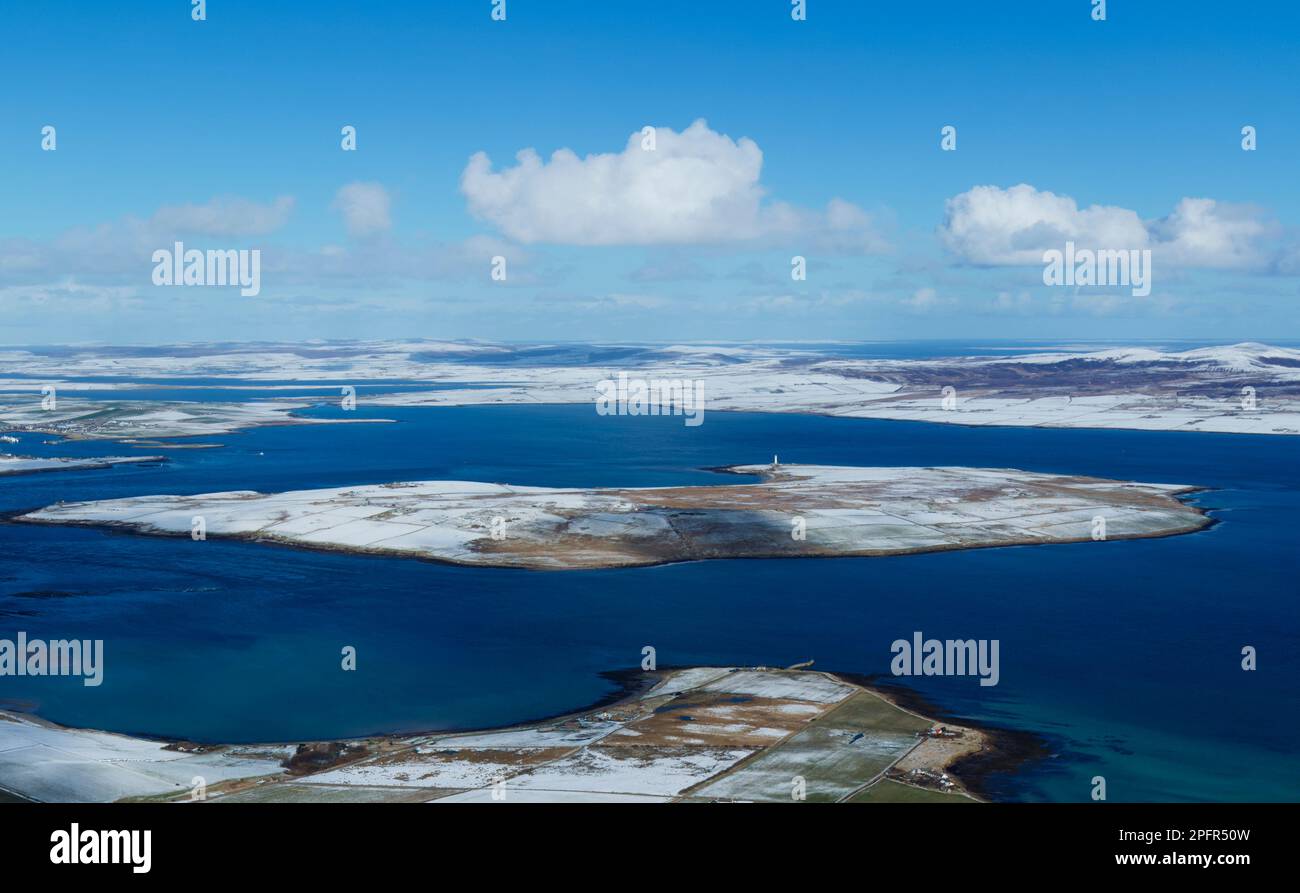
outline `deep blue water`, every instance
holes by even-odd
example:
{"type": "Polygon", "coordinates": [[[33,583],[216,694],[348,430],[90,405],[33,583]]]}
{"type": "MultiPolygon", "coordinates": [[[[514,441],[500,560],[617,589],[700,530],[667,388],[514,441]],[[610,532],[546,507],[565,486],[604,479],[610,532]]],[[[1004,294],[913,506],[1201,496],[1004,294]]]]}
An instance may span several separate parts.
{"type": "MultiPolygon", "coordinates": [[[[696,429],[670,417],[599,417],[588,407],[365,408],[346,416],[395,418],[398,424],[275,427],[197,440],[227,444],[213,450],[149,449],[170,456],[166,465],[0,478],[0,512],[68,500],[239,489],[280,490],[414,479],[462,479],[563,486],[637,486],[738,482],[704,467],[770,461],[840,464],[997,466],[1207,486],[1194,500],[1222,522],[1207,531],[1166,539],[993,549],[888,558],[714,561],[642,569],[560,572],[460,568],[413,560],[352,556],[244,543],[136,536],[83,529],[0,524],[0,635],[103,638],[107,653],[104,685],[87,689],[74,679],[0,678],[0,697],[32,701],[41,715],[73,725],[222,741],[312,739],[387,731],[486,726],[560,712],[595,700],[611,690],[600,671],[637,665],[643,644],[655,645],[660,664],[787,664],[814,657],[820,669],[887,674],[890,642],[918,630],[938,638],[999,638],[1002,682],[981,689],[973,678],[905,680],[951,714],[1047,735],[1055,756],[1024,772],[994,779],[999,796],[1026,799],[1087,800],[1093,775],[1105,775],[1110,800],[1300,800],[1294,753],[1300,729],[1300,612],[1297,607],[1300,440],[1206,434],[980,428],[807,416],[709,413],[696,429]],[[1257,672],[1240,670],[1240,649],[1249,643],[1260,652],[1257,672]],[[343,645],[358,647],[358,672],[338,669],[343,645]]],[[[39,455],[107,455],[128,450],[112,443],[43,444],[46,435],[24,435],[12,452],[39,455]]]]}

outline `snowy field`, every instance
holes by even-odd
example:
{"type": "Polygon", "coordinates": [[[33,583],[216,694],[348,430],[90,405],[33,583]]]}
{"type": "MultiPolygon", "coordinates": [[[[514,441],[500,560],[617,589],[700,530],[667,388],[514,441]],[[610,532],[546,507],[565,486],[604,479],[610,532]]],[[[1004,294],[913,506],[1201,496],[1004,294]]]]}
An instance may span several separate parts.
{"type": "Polygon", "coordinates": [[[120,464],[161,462],[166,460],[161,456],[109,457],[81,458],[39,458],[0,454],[0,475],[10,475],[48,471],[77,470],[105,468],[120,464]]]}
{"type": "Polygon", "coordinates": [[[884,769],[907,753],[915,766],[937,768],[982,743],[973,731],[965,746],[949,743],[939,762],[926,759],[925,743],[915,735],[932,723],[900,709],[856,685],[820,672],[751,668],[688,668],[665,672],[656,686],[608,707],[545,722],[485,732],[399,736],[350,742],[335,765],[286,771],[286,760],[310,745],[250,745],[206,748],[203,753],[164,748],[163,743],[100,732],[65,728],[0,711],[0,788],[33,800],[98,802],[130,798],[188,800],[195,777],[205,779],[207,800],[218,802],[665,802],[676,799],[789,800],[792,775],[807,776],[810,799],[839,799],[875,782],[884,769]]]}
{"type": "Polygon", "coordinates": [[[213,434],[255,425],[299,423],[288,412],[305,404],[270,402],[134,407],[130,392],[151,378],[236,378],[245,384],[293,382],[423,382],[445,388],[359,396],[366,406],[440,406],[482,404],[595,404],[599,382],[625,374],[644,381],[689,381],[701,385],[707,411],[803,412],[839,416],[963,424],[1283,434],[1300,434],[1300,350],[1250,343],[1167,352],[1138,347],[923,359],[852,359],[813,345],[798,350],[758,344],[684,345],[511,345],[474,342],[388,341],[295,345],[184,345],[140,351],[140,355],[86,348],[51,356],[12,348],[0,350],[0,387],[32,389],[39,378],[58,387],[102,390],[119,410],[107,419],[93,416],[102,403],[72,402],[55,413],[42,411],[37,391],[30,400],[0,405],[0,425],[17,430],[56,430],[96,438],[213,434]],[[115,376],[125,381],[74,383],[69,378],[115,376]],[[25,377],[5,379],[4,370],[21,371],[25,377]]]}
{"type": "Polygon", "coordinates": [[[763,483],[725,486],[633,489],[558,489],[456,481],[428,481],[265,494],[247,491],[180,496],[152,496],[54,505],[20,517],[28,522],[109,525],[143,533],[190,536],[199,517],[208,536],[233,536],[302,546],[418,557],[464,564],[558,569],[645,565],[704,558],[780,556],[800,557],[896,554],[941,549],[1156,536],[1197,530],[1210,521],[1174,497],[1189,487],[1050,475],[1003,469],[933,468],[876,468],[788,465],[734,467],[736,473],[765,476],[763,483]]]}

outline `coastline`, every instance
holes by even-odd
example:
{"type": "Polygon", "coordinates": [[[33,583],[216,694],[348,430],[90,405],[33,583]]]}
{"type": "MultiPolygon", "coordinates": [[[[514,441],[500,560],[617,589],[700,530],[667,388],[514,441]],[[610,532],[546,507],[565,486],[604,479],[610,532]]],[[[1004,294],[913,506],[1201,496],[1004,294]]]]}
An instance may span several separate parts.
{"type": "Polygon", "coordinates": [[[1047,738],[1035,732],[1007,728],[957,715],[929,700],[914,689],[894,681],[894,677],[877,674],[835,673],[835,675],[871,690],[900,708],[937,721],[957,724],[975,729],[985,737],[985,746],[975,753],[960,756],[948,765],[948,772],[959,780],[968,791],[984,802],[1003,802],[994,796],[985,781],[992,775],[1012,774],[1031,764],[1049,757],[1052,751],[1047,738]]]}
{"type": "Polygon", "coordinates": [[[230,747],[253,748],[331,742],[351,742],[371,740],[394,740],[414,737],[506,731],[524,726],[561,721],[629,701],[648,691],[668,673],[686,667],[666,667],[656,671],[645,671],[633,668],[600,671],[595,675],[612,683],[615,687],[609,692],[586,705],[491,726],[476,727],[464,726],[406,731],[382,730],[343,738],[299,739],[276,741],[271,740],[233,744],[229,742],[130,730],[116,730],[65,725],[42,716],[37,709],[0,701],[0,722],[5,714],[17,715],[48,728],[66,731],[100,733],[167,745],[194,745],[204,747],[230,747]]]}
{"type": "MultiPolygon", "coordinates": [[[[403,774],[394,776],[401,782],[367,782],[367,774],[398,761],[414,774],[427,758],[419,755],[476,753],[478,747],[525,748],[518,753],[533,753],[537,747],[557,747],[543,740],[565,728],[567,738],[575,741],[534,767],[541,770],[561,757],[569,759],[588,745],[601,752],[626,754],[676,752],[665,738],[656,745],[656,733],[649,731],[675,719],[664,710],[700,712],[711,697],[719,710],[736,710],[741,702],[754,704],[750,709],[776,710],[772,715],[788,714],[792,708],[779,705],[803,703],[816,716],[790,721],[789,731],[764,744],[732,745],[734,755],[747,757],[707,773],[696,782],[659,799],[695,800],[774,799],[766,794],[748,798],[727,790],[741,777],[750,778],[763,759],[814,729],[843,727],[840,708],[849,709],[855,695],[911,716],[912,729],[933,728],[944,720],[946,714],[901,685],[880,686],[876,677],[813,670],[802,664],[797,668],[665,666],[652,671],[628,667],[599,673],[617,688],[585,707],[570,709],[539,719],[526,719],[491,728],[394,733],[314,741],[230,745],[66,727],[32,714],[0,710],[0,733],[8,722],[85,742],[95,741],[116,751],[134,748],[133,765],[157,765],[157,760],[188,779],[186,766],[215,761],[242,767],[212,781],[217,800],[229,796],[262,796],[277,785],[290,789],[286,796],[303,786],[339,784],[328,779],[353,772],[353,779],[343,787],[359,798],[375,784],[405,786],[413,797],[421,790],[403,774]],[[806,701],[773,701],[774,707],[763,707],[774,694],[740,697],[724,695],[749,676],[764,681],[762,686],[788,686],[792,696],[806,701]],[[819,700],[827,685],[840,686],[842,693],[816,708],[805,699],[819,700]],[[606,727],[600,734],[584,738],[579,730],[606,727]],[[618,736],[622,734],[635,736],[628,742],[618,736]],[[734,751],[737,746],[749,746],[750,750],[734,751]],[[631,726],[639,724],[640,732],[631,732],[631,726]]],[[[946,726],[958,733],[957,757],[940,754],[920,759],[922,777],[920,785],[903,781],[894,766],[924,750],[932,739],[924,735],[892,739],[896,754],[861,776],[849,775],[844,794],[829,799],[844,801],[889,779],[916,789],[923,795],[945,799],[936,788],[940,774],[947,771],[956,784],[944,781],[940,787],[946,794],[981,801],[989,800],[979,781],[992,767],[1004,768],[1030,758],[1028,750],[1008,750],[1006,742],[1034,737],[1026,733],[1012,733],[963,720],[946,726]],[[983,760],[970,768],[968,757],[979,757],[983,760]]],[[[121,798],[150,801],[182,800],[183,791],[163,791],[138,793],[121,798]]],[[[849,730],[874,735],[872,724],[854,725],[854,716],[863,715],[859,706],[848,718],[849,730]]],[[[30,800],[26,794],[9,790],[0,788],[15,799],[30,800]]],[[[887,729],[899,721],[885,719],[887,729]]],[[[98,757],[113,764],[114,756],[98,757]]],[[[661,757],[636,756],[636,761],[661,757]]],[[[463,789],[455,796],[472,793],[463,789]]],[[[526,758],[524,768],[533,768],[526,758]]],[[[427,789],[437,794],[439,786],[427,789]]]]}
{"type": "Polygon", "coordinates": [[[157,455],[133,457],[52,457],[48,458],[0,454],[0,477],[14,477],[33,474],[59,472],[68,472],[109,469],[122,465],[138,465],[144,467],[161,466],[168,461],[167,457],[157,455]],[[5,468],[5,459],[23,461],[50,462],[58,464],[40,465],[35,467],[5,468]]]}
{"type": "MultiPolygon", "coordinates": [[[[853,483],[842,494],[834,490],[799,505],[780,502],[788,487],[804,481],[818,482],[815,477],[781,477],[778,471],[750,465],[702,468],[706,471],[760,477],[758,484],[663,487],[605,487],[549,489],[551,494],[590,499],[618,499],[635,504],[626,517],[657,515],[669,518],[669,528],[682,543],[658,556],[631,537],[620,538],[620,534],[588,534],[565,541],[563,528],[541,530],[511,539],[512,552],[478,532],[455,554],[434,554],[428,547],[405,549],[281,536],[264,529],[211,533],[211,538],[314,551],[408,559],[460,567],[510,569],[544,572],[657,567],[706,560],[845,558],[883,558],[939,552],[1096,542],[1091,533],[1081,529],[1078,536],[1063,536],[1027,526],[1019,535],[998,530],[997,537],[974,542],[954,532],[946,542],[900,543],[879,537],[877,547],[846,546],[832,539],[800,547],[767,545],[736,533],[736,529],[762,530],[774,512],[789,517],[818,512],[822,506],[837,506],[856,498],[864,511],[889,513],[886,499],[852,490],[853,483]],[[670,523],[674,513],[697,516],[715,511],[720,528],[730,539],[713,537],[706,529],[698,544],[687,539],[670,523]],[[748,504],[731,514],[753,513],[747,528],[738,528],[723,509],[713,504],[729,493],[749,498],[764,486],[763,498],[771,498],[771,506],[748,504]],[[554,558],[536,547],[536,542],[558,542],[554,558]],[[602,558],[593,558],[593,542],[607,550],[602,558]]],[[[1107,533],[1102,542],[1173,537],[1213,528],[1219,521],[1204,508],[1184,498],[1213,488],[1194,485],[1170,486],[1080,477],[1075,497],[1081,503],[1072,510],[1115,511],[1131,505],[1125,485],[1164,487],[1160,494],[1144,493],[1143,510],[1156,510],[1163,499],[1187,519],[1151,530],[1107,533]],[[1092,495],[1083,487],[1096,482],[1113,485],[1113,490],[1088,503],[1083,494],[1092,495]]],[[[156,537],[189,536],[187,530],[162,529],[145,521],[43,517],[39,514],[69,511],[64,505],[0,513],[0,523],[70,526],[156,537]]],[[[1008,481],[1026,486],[1037,477],[1048,478],[1043,486],[1069,492],[1069,485],[1052,484],[1072,477],[1022,472],[1017,469],[967,469],[899,468],[900,472],[999,472],[1008,474],[1008,481]]],[[[226,494],[200,494],[187,497],[135,497],[139,500],[192,500],[186,510],[201,516],[205,511],[201,498],[224,498],[226,494]]],[[[534,494],[510,494],[519,504],[500,502],[497,512],[531,511],[534,494]]],[[[602,507],[592,506],[574,513],[567,523],[600,515],[602,507]]],[[[825,471],[879,472],[898,467],[856,468],[808,467],[825,471]]],[[[404,486],[462,485],[476,482],[449,481],[445,482],[407,482],[404,486]]],[[[463,530],[459,517],[450,514],[440,529],[463,530]]],[[[897,519],[899,524],[917,524],[917,530],[934,530],[906,519],[897,519]]],[[[254,499],[267,500],[284,495],[256,493],[254,499]]],[[[972,515],[966,525],[979,529],[980,518],[972,515]]],[[[392,485],[360,485],[371,490],[392,485]]],[[[458,508],[465,517],[469,517],[469,508],[458,508]]],[[[303,492],[329,494],[329,490],[303,492]]],[[[104,500],[109,504],[128,500],[104,500]]]]}

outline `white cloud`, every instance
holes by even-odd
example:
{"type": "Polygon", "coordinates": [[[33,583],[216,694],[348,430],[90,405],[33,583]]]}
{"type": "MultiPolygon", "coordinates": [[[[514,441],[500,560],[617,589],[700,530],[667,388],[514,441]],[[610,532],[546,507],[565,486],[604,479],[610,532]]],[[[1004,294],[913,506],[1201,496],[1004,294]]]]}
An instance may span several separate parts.
{"type": "MultiPolygon", "coordinates": [[[[421,240],[401,244],[385,239],[367,239],[312,248],[281,244],[260,244],[250,236],[265,233],[285,219],[294,199],[285,197],[265,205],[242,199],[217,199],[202,205],[163,206],[147,218],[129,216],[94,225],[73,227],[49,239],[0,238],[0,286],[50,286],[74,275],[80,283],[100,287],[112,284],[137,285],[152,289],[153,252],[181,238],[192,248],[235,247],[242,243],[261,249],[263,273],[281,287],[406,280],[469,281],[488,278],[492,256],[500,254],[510,258],[511,285],[535,283],[539,275],[530,271],[531,253],[496,236],[479,235],[458,241],[437,242],[421,240]]],[[[350,189],[351,184],[338,191],[347,201],[344,217],[351,213],[354,233],[375,233],[387,221],[386,202],[377,200],[373,189],[350,189]]]]}
{"type": "Polygon", "coordinates": [[[505,236],[523,243],[549,243],[590,246],[718,243],[778,237],[791,239],[811,237],[838,250],[879,250],[883,244],[866,212],[845,201],[834,199],[825,212],[813,212],[766,200],[760,180],[763,156],[756,142],[745,137],[737,141],[710,129],[704,120],[698,120],[679,133],[665,127],[655,129],[653,150],[643,148],[643,132],[632,133],[621,152],[588,155],[582,158],[569,149],[559,149],[546,161],[531,147],[516,154],[517,165],[497,171],[483,151],[472,155],[460,179],[470,212],[497,227],[505,236]]]}
{"type": "Polygon", "coordinates": [[[994,266],[1001,265],[1041,264],[1043,252],[1071,240],[1081,247],[1145,248],[1148,238],[1146,228],[1136,212],[1118,207],[1093,206],[1080,210],[1074,199],[1021,184],[1007,189],[991,186],[978,186],[947,201],[945,221],[940,229],[941,240],[951,252],[969,263],[994,266]]]}
{"type": "Polygon", "coordinates": [[[331,206],[342,214],[349,234],[355,237],[366,237],[391,229],[391,198],[383,186],[376,182],[354,182],[345,185],[338,190],[331,206]]]}
{"type": "Polygon", "coordinates": [[[909,298],[902,299],[902,304],[916,311],[928,311],[937,307],[940,303],[936,290],[929,287],[918,288],[909,298]]]}
{"type": "Polygon", "coordinates": [[[296,202],[289,196],[279,196],[271,204],[261,204],[239,197],[217,197],[202,205],[190,204],[160,207],[149,221],[150,229],[185,234],[190,233],[213,236],[236,237],[265,235],[280,229],[288,220],[296,202]]]}
{"type": "Polygon", "coordinates": [[[218,197],[205,203],[161,206],[148,218],[129,216],[91,226],[75,226],[46,241],[23,238],[0,239],[0,275],[5,276],[5,284],[49,283],[68,275],[87,277],[115,277],[130,281],[152,269],[151,255],[155,250],[196,236],[223,240],[221,247],[233,247],[231,241],[266,235],[282,227],[288,221],[296,201],[285,195],[265,204],[238,197],[218,197]]]}
{"type": "Polygon", "coordinates": [[[1280,234],[1277,226],[1261,216],[1258,210],[1247,206],[1219,203],[1211,199],[1183,198],[1169,216],[1151,224],[1151,231],[1169,260],[1191,266],[1233,269],[1252,269],[1268,263],[1272,240],[1280,234]]]}
{"type": "Polygon", "coordinates": [[[81,283],[69,276],[60,281],[38,285],[0,285],[0,308],[6,316],[7,326],[16,328],[26,314],[37,321],[66,316],[80,319],[84,314],[113,313],[138,308],[144,303],[138,299],[137,289],[129,286],[98,286],[81,283]]]}
{"type": "Polygon", "coordinates": [[[1007,189],[980,185],[947,201],[945,219],[939,230],[940,239],[950,252],[967,263],[990,266],[1040,265],[1044,250],[1061,248],[1066,241],[1072,241],[1080,248],[1151,249],[1159,262],[1190,267],[1263,270],[1277,268],[1282,256],[1281,229],[1253,207],[1223,203],[1203,198],[1183,198],[1167,217],[1144,222],[1135,211],[1119,207],[1095,205],[1080,209],[1074,199],[1022,184],[1007,189]]]}
{"type": "Polygon", "coordinates": [[[674,302],[660,296],[619,293],[591,295],[563,295],[534,296],[534,304],[562,310],[581,311],[605,310],[612,311],[639,311],[659,309],[668,306],[674,302]]]}

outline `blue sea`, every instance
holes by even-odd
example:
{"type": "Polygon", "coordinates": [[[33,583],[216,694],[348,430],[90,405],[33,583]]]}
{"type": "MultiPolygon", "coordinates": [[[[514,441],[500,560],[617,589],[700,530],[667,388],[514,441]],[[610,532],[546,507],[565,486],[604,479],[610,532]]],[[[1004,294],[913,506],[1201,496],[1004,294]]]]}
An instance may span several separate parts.
{"type": "MultiPolygon", "coordinates": [[[[417,560],[358,556],[229,541],[150,537],[80,528],[0,524],[0,636],[104,639],[106,676],[98,689],[67,678],[0,678],[0,698],[63,724],[208,741],[238,742],[319,739],[387,732],[482,727],[555,714],[596,701],[614,689],[602,671],[636,667],[644,645],[656,647],[659,664],[788,664],[815,658],[817,669],[888,675],[893,640],[912,636],[999,639],[1001,682],[981,688],[974,677],[901,679],[948,715],[1044,736],[1049,756],[985,782],[997,799],[1084,801],[1101,774],[1110,800],[1300,800],[1295,743],[1300,734],[1300,549],[1300,439],[1150,432],[988,428],[793,415],[708,413],[699,428],[670,417],[600,417],[588,406],[367,408],[364,385],[348,418],[393,418],[397,423],[263,428],[195,439],[219,449],[147,448],[166,464],[0,477],[0,512],[35,508],[58,501],[243,489],[273,491],[418,479],[458,479],[552,486],[651,486],[737,483],[707,467],[771,461],[827,464],[988,466],[1198,485],[1208,489],[1191,497],[1220,523],[1199,533],[1162,539],[989,549],[884,558],[708,561],[639,569],[556,572],[455,567],[417,560]],[[357,648],[358,671],[340,670],[340,650],[357,648]],[[1258,670],[1242,671],[1241,649],[1257,648],[1258,670]]],[[[121,455],[132,448],[105,442],[45,443],[49,435],[25,434],[7,450],[26,455],[121,455]]],[[[344,416],[324,404],[307,413],[344,416]]]]}

